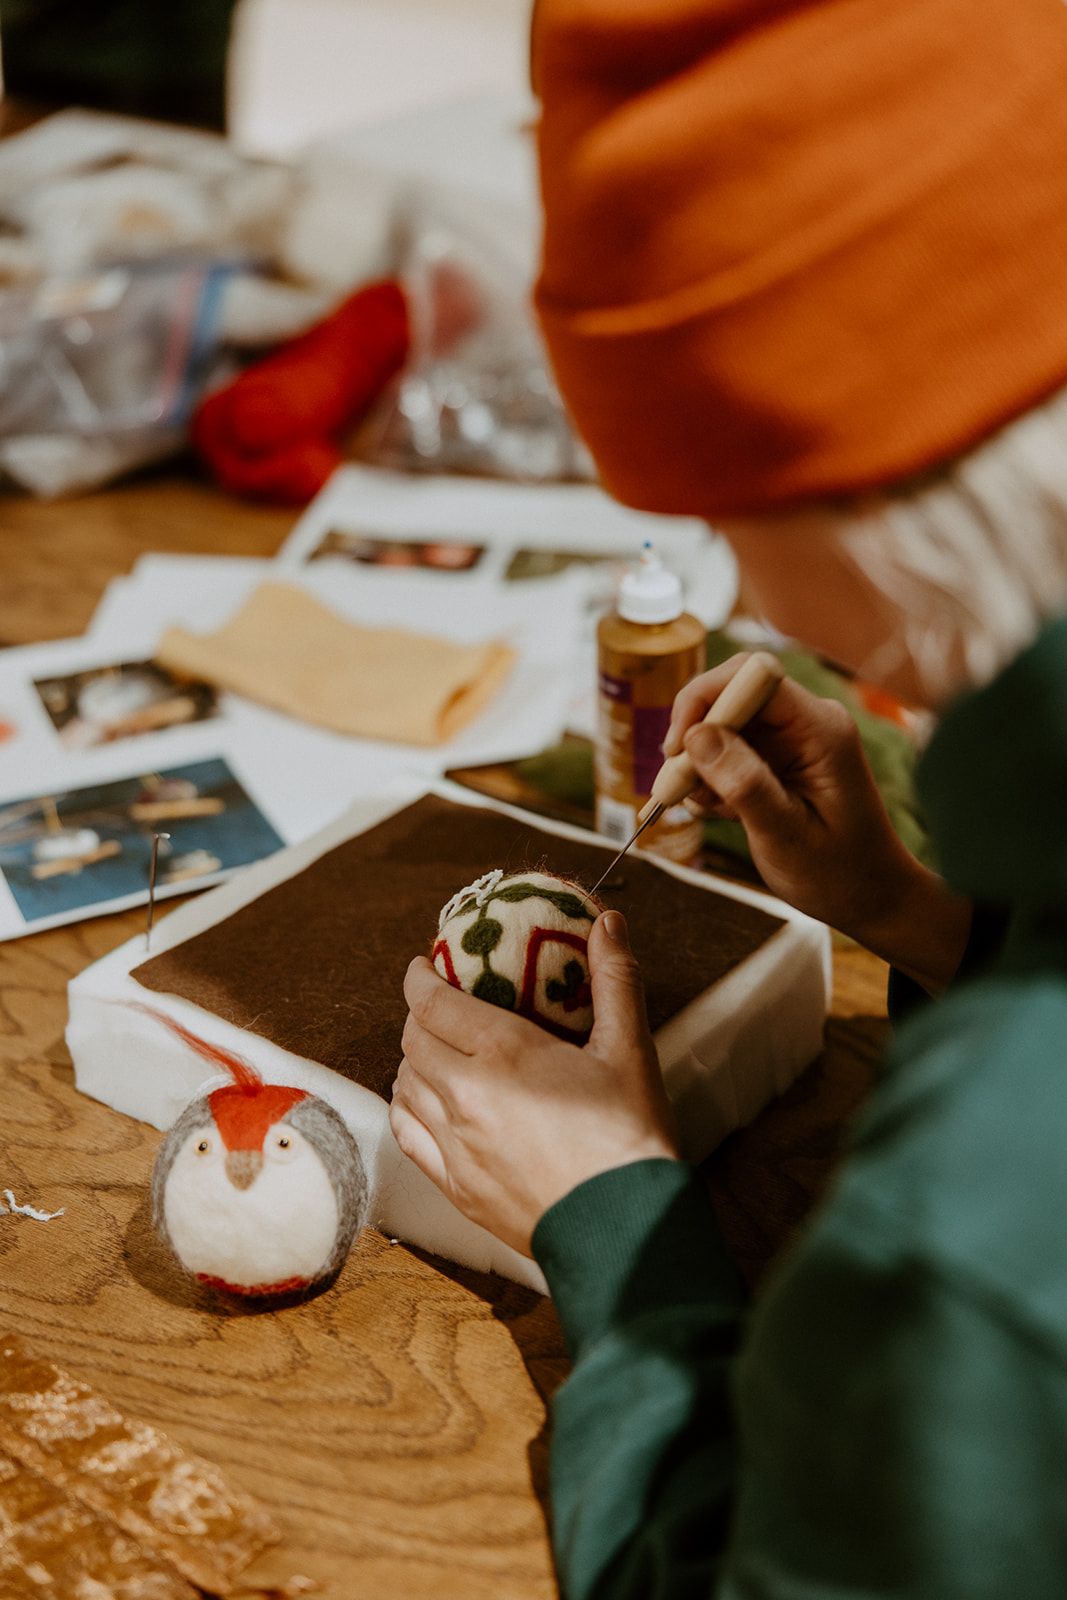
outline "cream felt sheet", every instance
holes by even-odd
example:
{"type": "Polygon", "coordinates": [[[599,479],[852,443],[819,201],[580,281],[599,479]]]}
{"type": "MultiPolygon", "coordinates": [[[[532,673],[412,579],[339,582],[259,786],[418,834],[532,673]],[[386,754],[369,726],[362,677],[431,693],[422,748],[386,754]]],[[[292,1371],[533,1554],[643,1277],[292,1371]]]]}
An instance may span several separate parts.
{"type": "Polygon", "coordinates": [[[469,645],[396,628],[374,628],[348,622],[303,590],[291,584],[265,582],[258,587],[230,620],[214,633],[198,634],[181,627],[168,628],[159,645],[156,658],[171,671],[207,681],[309,722],[347,735],[419,745],[437,745],[453,737],[488,705],[516,662],[516,653],[497,639],[469,645]]]}

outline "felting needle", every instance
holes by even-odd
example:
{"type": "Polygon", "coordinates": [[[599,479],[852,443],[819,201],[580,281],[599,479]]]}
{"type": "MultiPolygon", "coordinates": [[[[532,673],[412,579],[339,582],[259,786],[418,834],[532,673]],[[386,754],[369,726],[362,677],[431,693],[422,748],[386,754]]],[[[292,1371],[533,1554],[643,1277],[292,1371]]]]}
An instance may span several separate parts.
{"type": "Polygon", "coordinates": [[[154,918],[159,846],[161,839],[170,840],[170,833],[154,833],[151,852],[148,891],[149,895],[146,928],[146,954],[150,948],[150,942],[154,918]]]}
{"type": "MultiPolygon", "coordinates": [[[[705,723],[738,732],[767,704],[785,673],[777,658],[764,650],[750,654],[720,694],[703,719],[705,723]]],[[[650,798],[638,814],[638,827],[607,868],[589,893],[595,894],[644,831],[660,818],[664,810],[681,802],[699,786],[701,780],[687,753],[683,751],[664,762],[653,783],[650,798]]]]}

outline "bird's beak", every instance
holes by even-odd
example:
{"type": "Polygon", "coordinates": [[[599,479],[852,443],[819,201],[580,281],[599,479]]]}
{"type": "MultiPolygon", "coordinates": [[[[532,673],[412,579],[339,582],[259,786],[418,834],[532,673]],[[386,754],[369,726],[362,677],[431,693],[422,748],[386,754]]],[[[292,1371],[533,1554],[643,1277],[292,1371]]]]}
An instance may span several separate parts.
{"type": "Polygon", "coordinates": [[[230,1182],[237,1188],[241,1190],[249,1188],[258,1176],[263,1164],[263,1157],[260,1151],[246,1150],[228,1151],[225,1160],[225,1172],[230,1182]]]}

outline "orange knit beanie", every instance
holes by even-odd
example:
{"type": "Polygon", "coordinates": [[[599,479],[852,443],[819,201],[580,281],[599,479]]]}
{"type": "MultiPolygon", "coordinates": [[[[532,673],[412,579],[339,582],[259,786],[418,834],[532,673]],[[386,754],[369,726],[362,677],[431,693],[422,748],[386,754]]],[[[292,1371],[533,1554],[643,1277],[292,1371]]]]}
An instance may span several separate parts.
{"type": "Polygon", "coordinates": [[[1062,0],[539,0],[534,27],[534,75],[543,105],[540,144],[546,234],[537,306],[561,389],[611,491],[632,506],[703,515],[749,512],[859,490],[907,477],[961,452],[1067,381],[1067,7],[1062,0]]]}

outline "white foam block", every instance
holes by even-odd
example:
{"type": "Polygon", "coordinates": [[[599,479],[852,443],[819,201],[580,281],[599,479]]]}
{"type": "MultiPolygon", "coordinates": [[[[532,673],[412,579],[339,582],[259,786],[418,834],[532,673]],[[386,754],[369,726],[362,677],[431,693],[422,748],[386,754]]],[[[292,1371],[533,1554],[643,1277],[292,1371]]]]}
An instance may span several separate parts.
{"type": "MultiPolygon", "coordinates": [[[[181,998],[146,991],[130,974],[146,957],[144,937],[139,935],[82,972],[70,983],[67,1037],[79,1090],[121,1112],[166,1129],[205,1084],[205,1065],[167,1031],[123,1002],[149,1002],[206,1039],[251,1060],[266,1081],[294,1085],[325,1098],[344,1117],[362,1150],[372,1194],[371,1218],[385,1233],[479,1270],[494,1270],[544,1292],[544,1281],[536,1265],[464,1218],[398,1150],[389,1127],[387,1105],[379,1096],[312,1060],[293,1054],[181,998]]],[[[657,861],[662,870],[714,892],[763,908],[782,925],[760,948],[663,1026],[656,1037],[666,1087],[677,1111],[687,1157],[700,1161],[731,1131],[749,1122],[772,1098],[783,1092],[820,1051],[831,978],[828,929],[771,897],[721,879],[657,861]]],[[[358,803],[318,835],[244,871],[237,879],[179,908],[156,927],[152,954],[170,949],[216,924],[340,844],[429,791],[421,784],[358,803]]],[[[589,834],[474,797],[447,782],[429,790],[457,803],[486,806],[563,837],[589,839],[589,834]]]]}

